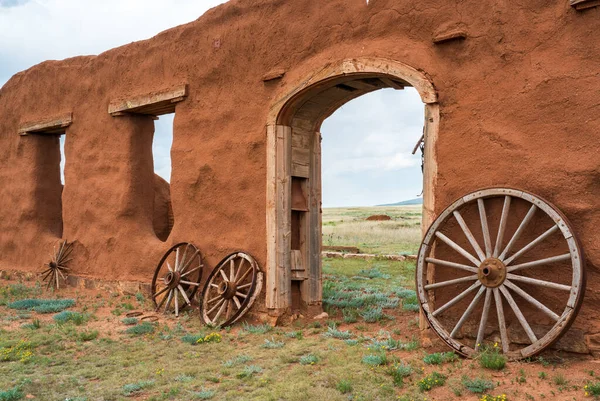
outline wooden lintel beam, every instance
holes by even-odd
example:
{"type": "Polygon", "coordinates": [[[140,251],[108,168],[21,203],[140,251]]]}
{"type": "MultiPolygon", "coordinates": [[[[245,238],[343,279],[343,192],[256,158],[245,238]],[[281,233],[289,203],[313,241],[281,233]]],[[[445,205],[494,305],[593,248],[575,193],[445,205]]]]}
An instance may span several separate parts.
{"type": "Polygon", "coordinates": [[[586,9],[600,6],[600,0],[570,0],[570,5],[576,9],[577,10],[582,10],[586,9]]]}
{"type": "Polygon", "coordinates": [[[388,78],[382,77],[380,77],[379,80],[383,82],[387,87],[390,87],[397,90],[402,90],[406,87],[405,86],[396,81],[393,80],[388,78]]]}
{"type": "Polygon", "coordinates": [[[25,135],[34,133],[57,134],[63,132],[65,128],[71,125],[73,120],[73,112],[69,113],[32,122],[22,123],[20,126],[18,131],[19,135],[25,135]]]}
{"type": "Polygon", "coordinates": [[[467,38],[467,33],[461,30],[455,30],[457,31],[453,31],[437,35],[432,39],[434,44],[439,44],[451,41],[458,40],[463,40],[467,38]]]}
{"type": "Polygon", "coordinates": [[[119,116],[124,114],[122,113],[131,113],[148,114],[143,110],[148,109],[156,109],[160,110],[164,109],[171,110],[168,106],[184,100],[188,95],[188,89],[187,85],[182,85],[177,87],[134,97],[130,99],[114,101],[109,104],[108,112],[113,116],[119,116]]]}
{"type": "Polygon", "coordinates": [[[352,81],[344,82],[343,84],[354,88],[358,90],[368,90],[370,91],[379,88],[379,86],[366,82],[363,80],[354,80],[352,81]]]}

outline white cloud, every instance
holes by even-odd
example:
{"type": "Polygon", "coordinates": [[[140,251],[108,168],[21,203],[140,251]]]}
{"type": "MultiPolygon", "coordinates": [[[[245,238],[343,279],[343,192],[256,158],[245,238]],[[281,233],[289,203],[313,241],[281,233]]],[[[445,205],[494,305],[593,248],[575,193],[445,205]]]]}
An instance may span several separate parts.
{"type": "MultiPolygon", "coordinates": [[[[415,197],[421,190],[420,156],[409,155],[422,132],[423,118],[423,105],[414,89],[408,88],[404,91],[382,90],[361,97],[343,106],[323,124],[323,185],[325,206],[354,205],[369,205],[392,202],[415,197]]],[[[111,48],[151,37],[166,29],[195,20],[210,8],[224,2],[224,0],[106,0],[98,2],[80,0],[0,0],[0,85],[4,84],[12,75],[47,59],[59,59],[88,54],[98,54],[111,48]]],[[[166,116],[157,122],[153,150],[155,158],[155,171],[169,181],[171,172],[170,153],[172,137],[172,118],[166,116]]]]}

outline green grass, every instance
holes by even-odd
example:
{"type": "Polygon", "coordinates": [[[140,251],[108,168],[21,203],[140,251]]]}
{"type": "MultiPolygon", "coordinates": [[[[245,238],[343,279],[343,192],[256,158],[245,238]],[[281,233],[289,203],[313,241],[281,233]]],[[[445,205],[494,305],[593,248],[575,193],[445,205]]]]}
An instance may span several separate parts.
{"type": "Polygon", "coordinates": [[[399,387],[403,387],[405,383],[404,384],[404,379],[411,376],[413,373],[413,368],[409,365],[402,363],[396,363],[389,367],[388,373],[392,378],[395,386],[399,387]]]}
{"type": "Polygon", "coordinates": [[[72,323],[76,325],[81,325],[85,323],[90,318],[85,314],[80,313],[72,311],[63,311],[53,316],[54,321],[59,324],[72,323]]]}
{"type": "Polygon", "coordinates": [[[14,401],[21,400],[25,396],[24,394],[19,387],[15,387],[13,388],[8,390],[0,391],[0,401],[14,401]]]}
{"type": "Polygon", "coordinates": [[[437,372],[433,372],[422,379],[417,382],[418,388],[422,391],[429,391],[436,387],[439,387],[444,385],[446,381],[447,377],[444,375],[437,372]]]}
{"type": "Polygon", "coordinates": [[[367,365],[373,366],[377,366],[386,365],[388,362],[387,356],[383,353],[378,353],[374,354],[370,354],[366,355],[362,358],[362,362],[367,365]]]}
{"type": "Polygon", "coordinates": [[[125,331],[126,334],[137,336],[154,333],[156,329],[156,325],[152,323],[147,322],[143,322],[131,327],[130,327],[126,330],[125,331]]]}
{"type": "Polygon", "coordinates": [[[31,310],[40,313],[53,313],[60,312],[75,305],[75,300],[71,299],[22,299],[7,304],[7,307],[11,309],[24,310],[31,310]]]}
{"type": "Polygon", "coordinates": [[[132,383],[124,385],[122,389],[122,392],[124,396],[128,397],[140,392],[147,388],[151,387],[153,386],[155,382],[151,380],[149,381],[140,381],[136,383],[132,383]]]}
{"type": "Polygon", "coordinates": [[[353,389],[351,380],[343,379],[344,380],[340,380],[336,385],[336,388],[340,393],[345,394],[351,393],[353,389]]]}
{"type": "Polygon", "coordinates": [[[313,365],[319,362],[319,358],[316,355],[312,354],[302,356],[299,360],[299,363],[302,365],[313,365]]]}
{"type": "Polygon", "coordinates": [[[507,360],[505,356],[501,353],[500,349],[496,346],[492,347],[482,347],[482,349],[477,357],[481,366],[486,369],[495,370],[501,370],[505,368],[507,360]]]}
{"type": "Polygon", "coordinates": [[[282,341],[278,341],[271,337],[271,339],[265,339],[263,344],[261,346],[262,348],[269,349],[278,349],[284,347],[285,343],[282,341]]]}
{"type": "Polygon", "coordinates": [[[494,389],[495,387],[492,381],[481,378],[470,379],[466,376],[463,376],[462,381],[462,385],[469,391],[473,393],[480,394],[486,393],[489,391],[494,389]]]}
{"type": "Polygon", "coordinates": [[[438,365],[449,362],[453,362],[457,360],[458,356],[453,352],[446,352],[442,353],[434,353],[426,355],[423,359],[423,363],[431,365],[438,365]]]}

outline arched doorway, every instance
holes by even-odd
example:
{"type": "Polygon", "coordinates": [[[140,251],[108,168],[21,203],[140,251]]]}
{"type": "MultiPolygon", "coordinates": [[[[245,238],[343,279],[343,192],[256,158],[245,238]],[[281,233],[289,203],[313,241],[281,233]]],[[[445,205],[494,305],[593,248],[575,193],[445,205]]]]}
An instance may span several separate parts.
{"type": "Polygon", "coordinates": [[[284,311],[292,305],[292,281],[300,282],[300,298],[307,306],[320,305],[322,297],[321,272],[321,141],[320,127],[323,121],[345,103],[362,95],[379,89],[391,87],[398,89],[411,85],[418,91],[425,106],[424,138],[425,142],[423,227],[427,227],[433,218],[434,188],[437,166],[434,153],[439,124],[439,110],[436,93],[432,84],[424,74],[406,64],[386,59],[365,58],[348,60],[331,64],[311,76],[275,102],[270,111],[267,123],[267,256],[266,279],[266,308],[277,312],[284,311]]]}

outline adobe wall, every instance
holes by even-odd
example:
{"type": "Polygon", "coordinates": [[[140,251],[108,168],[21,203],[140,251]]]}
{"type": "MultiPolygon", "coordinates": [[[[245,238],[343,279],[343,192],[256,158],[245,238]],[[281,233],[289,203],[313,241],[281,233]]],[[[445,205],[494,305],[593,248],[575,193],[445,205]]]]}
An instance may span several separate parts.
{"type": "Polygon", "coordinates": [[[231,251],[244,250],[254,255],[263,267],[266,263],[266,147],[265,122],[272,103],[329,63],[349,58],[378,57],[400,61],[425,72],[438,90],[441,118],[436,153],[438,168],[435,211],[439,212],[457,197],[482,186],[522,187],[555,203],[573,223],[588,258],[588,291],[576,325],[588,332],[600,331],[592,321],[600,302],[597,267],[600,263],[600,217],[599,86],[600,44],[592,39],[600,29],[600,7],[577,12],[565,1],[532,0],[525,2],[492,1],[400,0],[310,0],[235,0],[211,10],[197,21],[164,32],[151,39],[111,50],[99,55],[45,62],[14,76],[0,92],[0,269],[38,271],[59,236],[55,216],[61,202],[54,185],[44,180],[55,164],[43,151],[57,146],[51,139],[16,134],[21,123],[73,111],[73,123],[68,129],[66,143],[66,185],[63,192],[63,237],[77,242],[72,273],[83,277],[149,281],[159,257],[174,243],[190,240],[204,252],[209,268],[231,251]],[[189,84],[189,97],[177,105],[173,140],[171,194],[175,225],[166,244],[157,239],[152,228],[153,180],[151,145],[153,125],[151,117],[135,116],[111,117],[107,111],[109,102],[182,84],[189,84]],[[459,27],[468,34],[465,40],[433,45],[433,36],[459,27]],[[283,79],[264,83],[262,77],[276,68],[287,71],[283,79]]]}

